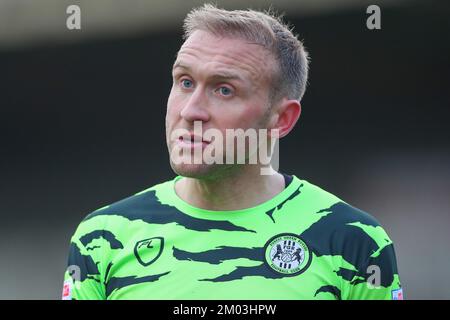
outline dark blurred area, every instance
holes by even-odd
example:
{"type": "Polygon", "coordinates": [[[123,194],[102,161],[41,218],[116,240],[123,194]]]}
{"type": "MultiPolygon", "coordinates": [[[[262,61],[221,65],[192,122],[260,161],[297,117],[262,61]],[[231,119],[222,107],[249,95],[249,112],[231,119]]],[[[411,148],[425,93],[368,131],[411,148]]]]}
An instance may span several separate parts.
{"type": "MultiPolygon", "coordinates": [[[[327,10],[306,15],[286,10],[286,19],[294,25],[311,56],[310,81],[302,105],[302,114],[296,129],[280,143],[280,170],[307,180],[337,195],[347,202],[370,213],[380,221],[394,242],[406,299],[450,299],[449,256],[450,232],[450,96],[450,8],[447,2],[422,1],[384,7],[380,5],[382,12],[382,30],[366,29],[366,5],[357,5],[339,10],[327,10]]],[[[171,67],[180,44],[182,19],[173,19],[170,27],[115,36],[100,36],[78,41],[35,44],[28,46],[0,47],[0,217],[0,299],[59,299],[70,237],[83,217],[91,211],[173,177],[166,148],[164,122],[167,97],[171,86],[171,67]]]]}

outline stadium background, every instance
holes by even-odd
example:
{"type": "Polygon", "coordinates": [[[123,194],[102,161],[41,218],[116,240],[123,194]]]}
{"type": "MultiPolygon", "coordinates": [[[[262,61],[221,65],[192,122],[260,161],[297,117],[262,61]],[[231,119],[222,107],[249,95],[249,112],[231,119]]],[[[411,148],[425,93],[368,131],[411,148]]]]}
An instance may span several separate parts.
{"type": "MultiPolygon", "coordinates": [[[[171,85],[170,68],[181,41],[181,21],[192,6],[199,5],[202,1],[165,0],[129,1],[0,0],[0,299],[59,299],[70,237],[83,217],[94,209],[123,198],[173,176],[169,166],[164,135],[164,119],[167,97],[171,85]],[[80,4],[82,31],[69,31],[66,27],[66,7],[71,4],[80,4]]],[[[449,123],[450,9],[447,1],[341,1],[321,0],[285,1],[272,1],[274,9],[283,12],[304,41],[311,55],[310,83],[303,101],[303,112],[296,129],[280,143],[280,169],[316,184],[375,216],[384,226],[394,242],[406,299],[450,299],[449,254],[450,232],[450,130],[449,123]],[[366,9],[369,4],[378,4],[381,8],[382,30],[371,31],[366,28],[366,9]]],[[[268,8],[269,1],[217,1],[219,5],[228,8],[268,8]]]]}

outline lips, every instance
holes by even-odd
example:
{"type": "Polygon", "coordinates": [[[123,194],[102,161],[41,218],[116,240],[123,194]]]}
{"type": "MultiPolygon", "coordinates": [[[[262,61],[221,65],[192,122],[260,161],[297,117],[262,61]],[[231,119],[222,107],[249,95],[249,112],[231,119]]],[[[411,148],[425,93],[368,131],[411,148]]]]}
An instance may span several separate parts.
{"type": "Polygon", "coordinates": [[[187,143],[204,143],[208,144],[211,142],[206,140],[205,140],[200,136],[199,136],[192,133],[188,134],[184,134],[180,136],[179,136],[178,140],[187,143]]]}
{"type": "Polygon", "coordinates": [[[188,149],[201,148],[203,149],[212,142],[209,141],[204,139],[200,136],[192,133],[186,133],[181,135],[180,135],[176,141],[175,141],[177,145],[184,149],[188,149]]]}

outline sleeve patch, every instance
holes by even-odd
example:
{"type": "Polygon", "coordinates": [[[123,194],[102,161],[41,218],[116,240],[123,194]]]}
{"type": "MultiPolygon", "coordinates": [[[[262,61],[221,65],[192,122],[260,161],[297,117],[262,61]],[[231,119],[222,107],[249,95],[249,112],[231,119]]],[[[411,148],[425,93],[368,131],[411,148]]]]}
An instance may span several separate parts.
{"type": "Polygon", "coordinates": [[[392,292],[392,300],[403,300],[403,293],[402,288],[394,290],[390,291],[392,292]]]}
{"type": "Polygon", "coordinates": [[[64,281],[62,295],[62,300],[71,300],[72,298],[72,291],[73,283],[71,279],[64,281]]]}

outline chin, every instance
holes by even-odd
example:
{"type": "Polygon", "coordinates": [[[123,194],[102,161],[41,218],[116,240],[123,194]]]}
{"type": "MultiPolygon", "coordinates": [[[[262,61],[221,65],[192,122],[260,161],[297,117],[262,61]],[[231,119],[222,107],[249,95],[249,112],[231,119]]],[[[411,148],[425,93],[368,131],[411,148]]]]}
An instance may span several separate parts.
{"type": "Polygon", "coordinates": [[[220,177],[229,175],[235,166],[223,164],[176,164],[171,161],[170,164],[173,171],[177,174],[181,176],[186,177],[197,179],[203,179],[207,180],[220,178],[220,177]]]}
{"type": "Polygon", "coordinates": [[[199,179],[208,177],[208,176],[212,175],[215,170],[214,165],[202,164],[176,164],[171,161],[170,165],[171,165],[173,171],[177,174],[184,177],[197,178],[199,179]]]}

